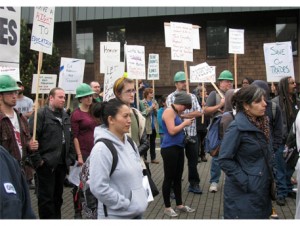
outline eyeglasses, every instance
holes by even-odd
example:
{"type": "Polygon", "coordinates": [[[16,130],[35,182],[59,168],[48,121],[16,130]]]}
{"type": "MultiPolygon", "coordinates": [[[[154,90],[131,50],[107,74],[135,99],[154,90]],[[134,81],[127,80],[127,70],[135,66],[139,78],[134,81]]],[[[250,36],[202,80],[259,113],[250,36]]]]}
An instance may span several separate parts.
{"type": "Polygon", "coordinates": [[[290,84],[296,84],[296,82],[295,81],[291,81],[291,82],[288,83],[290,84]]]}
{"type": "Polygon", "coordinates": [[[18,95],[18,91],[12,91],[8,92],[3,92],[3,94],[8,95],[18,95]]]}
{"type": "Polygon", "coordinates": [[[134,89],[129,89],[125,91],[122,93],[129,94],[135,94],[136,92],[136,90],[134,89]]]}

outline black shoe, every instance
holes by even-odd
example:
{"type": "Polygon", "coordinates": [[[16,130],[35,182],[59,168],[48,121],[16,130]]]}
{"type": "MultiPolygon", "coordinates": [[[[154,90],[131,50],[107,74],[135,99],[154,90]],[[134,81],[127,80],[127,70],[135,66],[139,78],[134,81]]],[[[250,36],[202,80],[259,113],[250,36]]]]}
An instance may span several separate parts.
{"type": "Polygon", "coordinates": [[[202,194],[202,191],[199,185],[197,184],[195,185],[190,185],[188,188],[188,192],[191,192],[195,194],[202,194]]]}
{"type": "Polygon", "coordinates": [[[75,186],[71,183],[69,181],[66,177],[64,181],[64,186],[67,187],[71,187],[71,188],[75,186]]]}
{"type": "Polygon", "coordinates": [[[75,219],[82,219],[82,214],[80,212],[76,212],[78,213],[75,213],[74,218],[75,219]]]}
{"type": "Polygon", "coordinates": [[[287,196],[288,197],[294,199],[296,199],[296,193],[294,192],[289,192],[287,196]]]}
{"type": "Polygon", "coordinates": [[[276,200],[276,204],[280,206],[284,206],[286,201],[285,202],[285,198],[281,197],[278,197],[276,200]]]}

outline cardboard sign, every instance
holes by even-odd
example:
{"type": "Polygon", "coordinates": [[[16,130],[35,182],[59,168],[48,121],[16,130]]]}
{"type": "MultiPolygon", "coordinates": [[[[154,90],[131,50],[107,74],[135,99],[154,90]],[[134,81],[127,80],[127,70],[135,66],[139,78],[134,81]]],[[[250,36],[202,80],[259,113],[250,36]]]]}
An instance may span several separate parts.
{"type": "Polygon", "coordinates": [[[52,55],[53,39],[54,22],[55,12],[55,7],[35,7],[34,12],[33,24],[30,49],[45,53],[52,55]]]}
{"type": "Polygon", "coordinates": [[[293,60],[292,47],[291,42],[279,42],[275,43],[265,43],[264,46],[264,52],[266,69],[267,79],[268,82],[279,82],[280,79],[287,76],[292,76],[294,79],[294,69],[293,60]]]}
{"type": "MultiPolygon", "coordinates": [[[[49,93],[51,89],[56,87],[57,77],[57,75],[55,74],[40,74],[39,83],[39,93],[44,94],[49,94],[49,93]]],[[[32,94],[36,93],[37,83],[37,74],[33,74],[32,87],[31,92],[32,94]]]]}
{"type": "Polygon", "coordinates": [[[72,94],[76,94],[76,89],[83,81],[85,62],[86,61],[81,59],[67,58],[63,58],[62,56],[61,61],[60,67],[59,82],[58,87],[63,88],[65,92],[65,93],[72,94]]]}
{"type": "Polygon", "coordinates": [[[100,42],[100,73],[105,73],[106,69],[105,64],[105,62],[116,62],[116,63],[120,62],[120,51],[121,53],[120,46],[120,42],[100,42]]]}
{"type": "Polygon", "coordinates": [[[20,17],[21,11],[20,7],[0,7],[0,44],[0,66],[14,68],[19,71],[20,48],[20,17]]]}
{"type": "Polygon", "coordinates": [[[0,75],[9,75],[17,81],[21,80],[20,79],[20,77],[19,68],[8,67],[4,66],[0,66],[0,75]]]}
{"type": "Polygon", "coordinates": [[[236,54],[244,54],[244,30],[240,29],[233,29],[229,28],[229,53],[236,54]]]}
{"type": "Polygon", "coordinates": [[[193,61],[193,51],[192,30],[192,24],[181,23],[171,22],[171,59],[173,60],[188,61],[193,61]]]}
{"type": "Polygon", "coordinates": [[[120,62],[116,63],[110,62],[111,63],[107,63],[105,67],[106,67],[104,81],[104,91],[103,100],[106,101],[107,101],[115,97],[114,93],[113,92],[113,87],[116,80],[122,76],[123,76],[124,72],[124,62],[120,62]]]}
{"type": "Polygon", "coordinates": [[[149,54],[148,67],[148,80],[159,80],[159,54],[149,54]]]}
{"type": "Polygon", "coordinates": [[[128,78],[135,79],[146,79],[145,64],[145,50],[144,46],[132,45],[126,45],[125,51],[126,51],[127,68],[128,78]]]}
{"type": "Polygon", "coordinates": [[[190,66],[190,82],[192,83],[211,82],[216,82],[216,67],[214,66],[210,66],[205,62],[206,63],[202,63],[195,66],[190,66]]]}

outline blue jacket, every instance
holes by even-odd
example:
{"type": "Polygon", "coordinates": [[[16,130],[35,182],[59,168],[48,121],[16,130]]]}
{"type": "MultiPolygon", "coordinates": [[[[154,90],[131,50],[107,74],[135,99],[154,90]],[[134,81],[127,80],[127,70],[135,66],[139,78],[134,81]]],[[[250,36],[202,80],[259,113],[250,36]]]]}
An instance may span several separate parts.
{"type": "Polygon", "coordinates": [[[262,131],[253,125],[247,118],[244,113],[240,112],[236,115],[235,120],[231,123],[226,131],[222,142],[218,159],[219,165],[226,175],[224,190],[224,219],[267,219],[271,214],[271,208],[272,206],[270,194],[270,185],[271,179],[268,167],[267,167],[263,152],[268,160],[269,166],[272,167],[272,150],[270,142],[268,143],[266,138],[262,131]]]}
{"type": "Polygon", "coordinates": [[[29,192],[27,184],[25,177],[17,160],[13,158],[9,152],[0,145],[0,219],[34,219],[36,218],[32,210],[29,192]]]}

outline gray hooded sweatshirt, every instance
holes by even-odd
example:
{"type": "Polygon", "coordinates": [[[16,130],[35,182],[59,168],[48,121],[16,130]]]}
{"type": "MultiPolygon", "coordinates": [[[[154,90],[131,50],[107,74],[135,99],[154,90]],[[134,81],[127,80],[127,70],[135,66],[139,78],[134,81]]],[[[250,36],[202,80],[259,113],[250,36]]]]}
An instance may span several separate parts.
{"type": "Polygon", "coordinates": [[[90,185],[90,189],[93,194],[98,200],[98,219],[105,219],[109,218],[116,219],[130,219],[142,215],[148,206],[147,195],[142,183],[143,173],[139,153],[133,149],[127,139],[127,135],[125,135],[125,144],[119,138],[109,131],[106,127],[102,125],[95,128],[94,135],[94,142],[100,138],[105,138],[112,141],[118,153],[118,162],[115,170],[110,177],[110,173],[113,159],[111,152],[103,142],[97,142],[92,149],[90,157],[90,177],[89,181],[90,185]],[[106,205],[108,215],[106,218],[104,214],[103,204],[106,205]]]}

